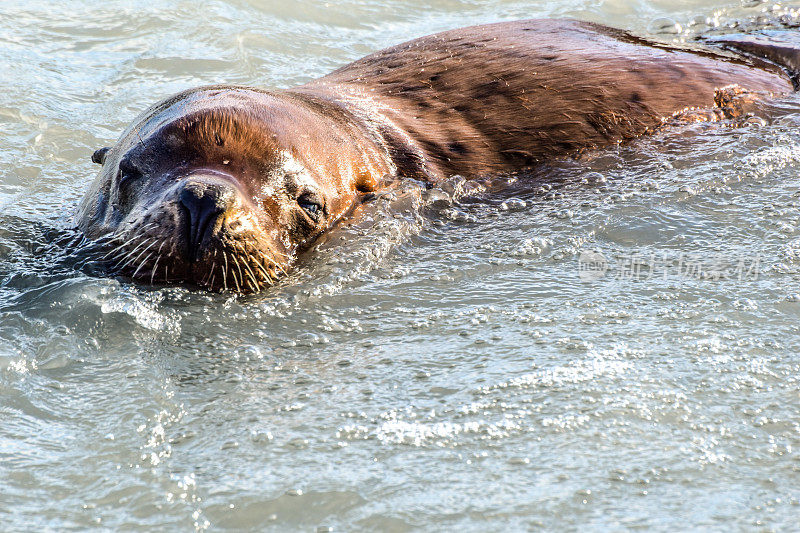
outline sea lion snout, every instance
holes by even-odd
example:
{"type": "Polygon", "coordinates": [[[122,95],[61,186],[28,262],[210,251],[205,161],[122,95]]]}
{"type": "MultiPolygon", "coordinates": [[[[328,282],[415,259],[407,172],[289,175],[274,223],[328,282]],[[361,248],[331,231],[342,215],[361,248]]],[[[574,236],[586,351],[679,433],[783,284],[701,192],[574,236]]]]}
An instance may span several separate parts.
{"type": "MultiPolygon", "coordinates": [[[[216,290],[234,289],[238,292],[253,292],[274,282],[283,272],[288,252],[284,243],[270,231],[278,223],[254,203],[242,186],[240,177],[211,169],[202,168],[190,172],[179,178],[168,194],[155,201],[150,207],[155,226],[149,232],[157,241],[169,243],[160,250],[171,267],[176,279],[189,281],[216,290]]],[[[147,266],[141,270],[146,273],[147,266]]]]}
{"type": "Polygon", "coordinates": [[[179,187],[177,194],[177,203],[182,212],[185,230],[183,234],[186,245],[187,260],[191,262],[202,256],[204,250],[222,227],[221,218],[234,206],[237,192],[233,185],[227,180],[214,176],[192,176],[184,181],[179,187]]]}

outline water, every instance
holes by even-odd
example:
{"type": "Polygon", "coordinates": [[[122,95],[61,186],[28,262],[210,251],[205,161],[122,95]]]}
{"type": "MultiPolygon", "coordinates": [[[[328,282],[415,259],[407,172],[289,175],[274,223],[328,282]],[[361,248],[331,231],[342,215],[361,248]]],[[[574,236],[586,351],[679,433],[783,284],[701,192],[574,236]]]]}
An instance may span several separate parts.
{"type": "Polygon", "coordinates": [[[221,82],[285,88],[318,76],[369,52],[419,35],[474,23],[539,16],[575,16],[676,40],[735,22],[759,28],[797,15],[788,5],[700,1],[519,2],[494,0],[282,2],[236,0],[209,2],[28,2],[5,1],[0,7],[0,410],[0,519],[3,530],[386,530],[667,529],[784,530],[796,528],[800,509],[800,195],[800,98],[790,97],[762,106],[760,122],[738,127],[695,125],[573,161],[557,163],[498,191],[481,193],[454,179],[440,191],[422,191],[413,182],[366,205],[362,218],[331,233],[280,288],[243,299],[172,288],[152,289],[87,274],[55,235],[68,234],[71,213],[97,169],[88,159],[95,148],[111,144],[130,119],[149,103],[186,87],[221,82]]]}

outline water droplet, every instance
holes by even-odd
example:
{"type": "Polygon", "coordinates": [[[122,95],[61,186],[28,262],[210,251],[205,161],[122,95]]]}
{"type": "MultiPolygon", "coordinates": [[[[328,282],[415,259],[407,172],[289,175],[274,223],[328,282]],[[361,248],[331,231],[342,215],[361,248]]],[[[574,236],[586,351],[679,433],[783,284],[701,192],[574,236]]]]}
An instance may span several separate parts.
{"type": "Polygon", "coordinates": [[[527,203],[524,200],[516,198],[512,198],[503,202],[499,208],[503,211],[517,211],[525,209],[527,207],[527,203]]]}
{"type": "Polygon", "coordinates": [[[306,439],[298,437],[293,439],[288,442],[288,445],[296,449],[304,449],[308,447],[309,441],[306,439]]]}
{"type": "Polygon", "coordinates": [[[267,431],[251,431],[250,436],[251,440],[255,443],[267,443],[272,441],[274,437],[271,432],[267,431]]]}
{"type": "Polygon", "coordinates": [[[584,179],[587,183],[595,185],[600,184],[604,184],[608,181],[606,177],[602,174],[598,172],[590,172],[584,175],[584,179]]]}

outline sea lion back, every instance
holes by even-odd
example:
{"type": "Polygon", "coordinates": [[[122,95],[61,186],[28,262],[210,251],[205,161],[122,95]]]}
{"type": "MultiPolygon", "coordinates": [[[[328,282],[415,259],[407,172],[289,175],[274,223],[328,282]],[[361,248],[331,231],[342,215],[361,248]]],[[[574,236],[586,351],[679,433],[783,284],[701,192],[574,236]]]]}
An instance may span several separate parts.
{"type": "Polygon", "coordinates": [[[792,82],[778,67],[756,68],[730,54],[653,43],[602,25],[569,20],[526,20],[464,28],[431,35],[376,52],[298,89],[324,94],[362,112],[386,130],[398,130],[417,144],[414,148],[426,162],[429,175],[489,173],[533,165],[553,157],[624,141],[654,130],[669,116],[688,107],[714,107],[715,89],[735,84],[749,91],[777,94],[792,91],[792,82]]]}

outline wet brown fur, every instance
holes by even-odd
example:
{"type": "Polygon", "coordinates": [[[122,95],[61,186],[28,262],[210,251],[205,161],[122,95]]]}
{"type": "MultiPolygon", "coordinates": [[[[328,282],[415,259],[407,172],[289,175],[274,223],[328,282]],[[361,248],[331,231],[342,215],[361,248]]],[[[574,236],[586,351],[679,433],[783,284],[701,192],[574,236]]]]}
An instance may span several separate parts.
{"type": "Polygon", "coordinates": [[[705,50],[688,50],[650,42],[604,26],[576,21],[528,20],[460,29],[425,37],[372,54],[308,84],[282,92],[219,86],[187,91],[156,105],[136,119],[113,149],[103,156],[103,170],[85,199],[78,217],[79,225],[90,237],[109,237],[120,251],[111,256],[132,276],[153,281],[186,280],[214,289],[258,290],[284,274],[298,253],[354,206],[364,194],[397,177],[412,177],[434,183],[454,174],[476,177],[519,170],[552,159],[632,139],[674,122],[728,118],[742,113],[742,103],[757,97],[791,92],[793,82],[777,67],[759,63],[757,68],[741,58],[705,50]],[[190,255],[177,194],[188,181],[203,187],[225,182],[235,190],[236,200],[217,222],[196,258],[190,255]],[[322,221],[311,222],[296,205],[297,198],[310,188],[324,199],[325,211],[322,221]],[[138,180],[120,178],[128,167],[138,180]]]}
{"type": "Polygon", "coordinates": [[[769,71],[753,68],[740,59],[704,51],[680,49],[639,39],[624,32],[595,24],[575,21],[529,20],[465,28],[429,36],[372,54],[304,86],[298,91],[322,94],[342,106],[381,112],[378,121],[386,120],[410,136],[425,159],[416,167],[419,175],[433,180],[452,173],[470,176],[514,170],[582,150],[625,141],[656,130],[666,118],[687,107],[713,108],[716,89],[736,83],[753,92],[779,94],[792,91],[791,80],[776,67],[769,71]]]}

